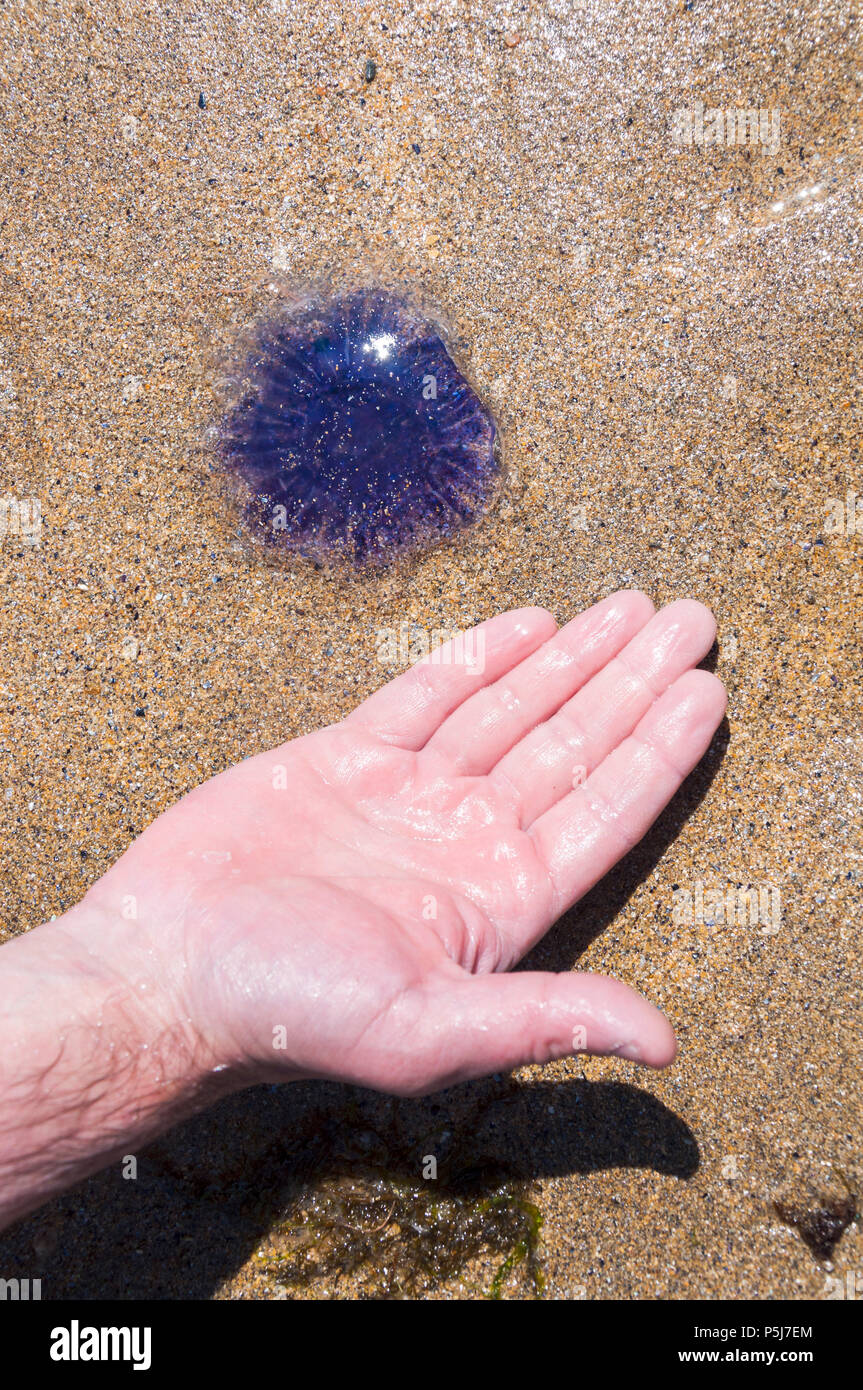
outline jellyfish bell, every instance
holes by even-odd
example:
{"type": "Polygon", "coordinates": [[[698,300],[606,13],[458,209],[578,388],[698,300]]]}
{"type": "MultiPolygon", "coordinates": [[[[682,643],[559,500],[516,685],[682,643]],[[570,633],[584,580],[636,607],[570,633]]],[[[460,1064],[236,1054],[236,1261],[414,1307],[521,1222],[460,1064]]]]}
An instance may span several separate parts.
{"type": "Polygon", "coordinates": [[[240,492],[247,529],[280,554],[348,565],[355,569],[378,567],[458,534],[484,516],[499,489],[500,471],[496,423],[453,356],[442,323],[393,290],[366,287],[335,293],[316,293],[276,304],[255,321],[240,363],[228,377],[239,384],[217,429],[217,454],[240,492]]]}

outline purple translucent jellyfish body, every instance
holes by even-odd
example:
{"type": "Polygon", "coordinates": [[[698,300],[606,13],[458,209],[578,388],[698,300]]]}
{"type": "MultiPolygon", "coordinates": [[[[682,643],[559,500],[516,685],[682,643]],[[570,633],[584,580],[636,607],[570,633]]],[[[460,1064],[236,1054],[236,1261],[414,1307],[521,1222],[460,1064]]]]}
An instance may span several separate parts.
{"type": "Polygon", "coordinates": [[[459,532],[483,514],[498,484],[494,421],[448,353],[439,330],[390,292],[363,290],[324,300],[310,300],[259,329],[255,349],[244,371],[244,393],[231,409],[221,431],[221,452],[227,467],[242,481],[248,523],[271,544],[318,562],[343,561],[357,568],[377,566],[459,532]]]}

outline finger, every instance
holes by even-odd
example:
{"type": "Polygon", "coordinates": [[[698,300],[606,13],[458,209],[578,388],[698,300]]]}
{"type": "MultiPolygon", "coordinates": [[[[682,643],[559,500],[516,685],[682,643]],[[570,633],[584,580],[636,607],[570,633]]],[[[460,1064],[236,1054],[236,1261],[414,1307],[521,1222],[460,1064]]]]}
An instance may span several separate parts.
{"type": "Polygon", "coordinates": [[[676,1041],[670,1024],[660,1011],[623,983],[601,975],[526,972],[466,978],[449,985],[436,1010],[440,1016],[434,1059],[435,1089],[524,1064],[542,1063],[576,1053],[614,1054],[652,1067],[666,1067],[676,1056],[676,1041]]]}
{"type": "Polygon", "coordinates": [[[642,837],[705,752],[726,710],[726,693],[719,679],[704,670],[692,670],[680,678],[654,703],[633,732],[600,765],[581,787],[567,795],[534,823],[529,832],[546,867],[557,897],[557,912],[564,910],[596,883],[642,837]]]}
{"type": "Polygon", "coordinates": [[[499,614],[438,648],[377,691],[354,710],[345,722],[375,734],[386,742],[415,750],[421,749],[446,717],[480,687],[497,679],[546,641],[558,629],[553,616],[541,607],[514,610],[499,614]]]}
{"type": "Polygon", "coordinates": [[[644,625],[621,651],[548,720],[528,733],[492,770],[491,780],[515,790],[520,801],[523,828],[529,825],[588,776],[622,739],[629,735],[652,704],[679,676],[703,659],[715,640],[716,626],[711,611],[693,600],[679,600],[666,606],[644,625]]]}
{"type": "Polygon", "coordinates": [[[637,591],[620,591],[580,614],[518,665],[465,700],[442,724],[426,745],[452,762],[458,772],[468,775],[484,775],[539,721],[545,720],[624,647],[630,638],[651,619],[654,609],[649,597],[637,591]]]}

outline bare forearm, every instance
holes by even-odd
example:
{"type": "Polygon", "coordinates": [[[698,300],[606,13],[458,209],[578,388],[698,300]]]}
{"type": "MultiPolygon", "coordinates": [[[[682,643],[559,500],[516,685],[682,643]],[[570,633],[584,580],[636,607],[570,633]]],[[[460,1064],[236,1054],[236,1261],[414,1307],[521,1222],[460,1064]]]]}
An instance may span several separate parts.
{"type": "Polygon", "coordinates": [[[139,1146],[159,1132],[236,1084],[177,1008],[171,1008],[131,930],[106,922],[83,904],[63,918],[35,929],[0,948],[0,1226],[10,1223],[56,1193],[139,1146]]]}

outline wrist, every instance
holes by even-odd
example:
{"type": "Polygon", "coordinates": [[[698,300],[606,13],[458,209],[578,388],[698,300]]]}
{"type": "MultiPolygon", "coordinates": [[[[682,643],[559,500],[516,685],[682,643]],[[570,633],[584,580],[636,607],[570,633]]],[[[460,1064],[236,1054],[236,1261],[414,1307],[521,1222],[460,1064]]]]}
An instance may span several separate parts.
{"type": "Polygon", "coordinates": [[[129,1048],[140,1052],[156,1050],[163,1059],[165,1076],[175,1078],[178,1083],[193,1085],[221,1066],[225,1060],[211,1043],[199,1033],[183,1001],[184,961],[175,958],[168,943],[155,939],[147,924],[135,919],[127,920],[92,891],[83,901],[62,916],[28,934],[44,957],[57,961],[59,970],[73,982],[75,995],[85,1001],[90,1022],[105,1023],[110,1014],[129,1048]]]}
{"type": "Polygon", "coordinates": [[[175,982],[144,938],[87,900],[62,917],[11,941],[0,949],[0,1222],[17,1218],[58,1190],[109,1163],[239,1084],[178,1006],[175,982]]]}

